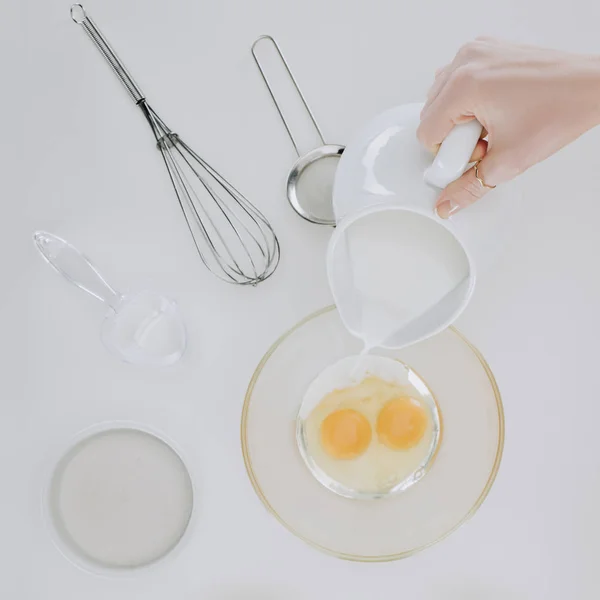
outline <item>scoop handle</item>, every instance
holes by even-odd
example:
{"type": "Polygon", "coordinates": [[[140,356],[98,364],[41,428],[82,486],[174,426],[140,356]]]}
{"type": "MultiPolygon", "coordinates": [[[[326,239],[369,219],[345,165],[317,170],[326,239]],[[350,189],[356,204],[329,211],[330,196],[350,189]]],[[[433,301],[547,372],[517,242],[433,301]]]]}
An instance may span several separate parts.
{"type": "Polygon", "coordinates": [[[39,231],[34,233],[33,239],[37,249],[46,261],[60,274],[68,281],[114,309],[120,300],[121,295],[109,285],[104,278],[88,259],[76,248],[64,240],[50,233],[39,231]]]}
{"type": "Polygon", "coordinates": [[[431,166],[426,169],[424,175],[425,182],[439,188],[445,188],[448,184],[457,179],[464,173],[483,129],[481,124],[474,119],[466,123],[456,125],[445,138],[431,166]]]}

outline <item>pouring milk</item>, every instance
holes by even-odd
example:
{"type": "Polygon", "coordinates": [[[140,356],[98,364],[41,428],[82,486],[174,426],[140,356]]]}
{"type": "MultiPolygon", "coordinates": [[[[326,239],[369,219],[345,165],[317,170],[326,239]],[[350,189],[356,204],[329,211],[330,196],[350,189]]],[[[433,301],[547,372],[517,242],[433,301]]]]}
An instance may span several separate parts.
{"type": "MultiPolygon", "coordinates": [[[[475,282],[474,266],[465,248],[453,231],[452,224],[438,218],[432,205],[429,209],[405,203],[399,204],[391,197],[389,201],[369,203],[345,216],[338,224],[329,244],[327,262],[330,285],[341,317],[347,329],[365,343],[365,353],[375,347],[400,348],[427,338],[443,330],[455,320],[469,301],[475,282]]],[[[463,173],[481,131],[481,125],[475,121],[454,128],[444,142],[433,164],[426,170],[425,181],[442,188],[463,173]]],[[[423,194],[428,187],[422,182],[423,194]]]]}

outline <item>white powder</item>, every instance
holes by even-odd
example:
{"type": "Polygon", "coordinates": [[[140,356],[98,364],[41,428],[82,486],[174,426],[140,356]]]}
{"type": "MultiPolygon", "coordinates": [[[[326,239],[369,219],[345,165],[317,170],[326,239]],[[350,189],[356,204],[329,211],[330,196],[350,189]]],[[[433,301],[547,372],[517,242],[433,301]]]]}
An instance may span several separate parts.
{"type": "Polygon", "coordinates": [[[157,437],[136,429],[115,429],[94,435],[74,447],[59,464],[52,482],[51,503],[52,514],[58,533],[74,552],[100,565],[120,568],[135,567],[151,563],[169,552],[178,542],[187,528],[193,506],[193,492],[189,475],[179,456],[166,444],[157,437]]]}

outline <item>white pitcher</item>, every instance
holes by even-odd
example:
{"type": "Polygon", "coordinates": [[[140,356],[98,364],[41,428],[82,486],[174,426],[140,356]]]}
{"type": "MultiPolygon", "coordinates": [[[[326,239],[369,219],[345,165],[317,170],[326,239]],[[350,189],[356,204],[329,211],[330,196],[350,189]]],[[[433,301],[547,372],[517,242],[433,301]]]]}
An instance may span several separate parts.
{"type": "Polygon", "coordinates": [[[464,173],[481,132],[481,125],[476,121],[456,126],[445,139],[435,159],[419,143],[416,137],[422,104],[410,104],[388,110],[367,124],[345,151],[337,168],[334,189],[334,209],[337,227],[329,243],[327,264],[330,286],[341,317],[347,329],[371,347],[400,348],[432,336],[450,325],[466,307],[474,289],[477,269],[488,265],[502,244],[499,232],[505,230],[504,224],[514,204],[514,195],[506,186],[448,220],[439,219],[433,208],[441,189],[464,173]]]}

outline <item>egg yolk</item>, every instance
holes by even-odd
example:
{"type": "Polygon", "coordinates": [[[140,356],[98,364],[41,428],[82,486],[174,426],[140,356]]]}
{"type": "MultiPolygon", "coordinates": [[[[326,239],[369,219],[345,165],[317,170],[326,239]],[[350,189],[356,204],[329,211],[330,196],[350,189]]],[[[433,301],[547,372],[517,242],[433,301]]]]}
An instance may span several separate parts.
{"type": "Polygon", "coordinates": [[[357,411],[350,409],[341,409],[330,413],[322,422],[320,431],[321,435],[321,442],[324,449],[331,457],[338,459],[353,459],[362,454],[370,444],[372,435],[371,427],[366,417],[357,411]]]}
{"type": "Polygon", "coordinates": [[[400,397],[387,402],[378,415],[376,427],[379,440],[389,448],[397,450],[405,450],[414,447],[423,438],[428,422],[427,414],[418,401],[408,397],[400,397]]]}

